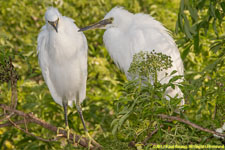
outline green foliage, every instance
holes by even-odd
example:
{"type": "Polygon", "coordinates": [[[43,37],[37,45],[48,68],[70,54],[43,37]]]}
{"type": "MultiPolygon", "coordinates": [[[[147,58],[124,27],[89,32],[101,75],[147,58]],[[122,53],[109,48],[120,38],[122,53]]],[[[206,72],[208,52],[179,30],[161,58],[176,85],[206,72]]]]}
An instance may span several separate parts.
{"type": "MultiPolygon", "coordinates": [[[[155,1],[151,0],[117,0],[113,1],[109,0],[78,0],[74,1],[68,0],[56,0],[58,1],[40,0],[33,1],[27,0],[0,0],[0,73],[6,73],[4,67],[11,59],[16,71],[19,75],[18,86],[18,102],[17,109],[27,112],[32,112],[40,118],[56,126],[63,127],[64,123],[63,111],[61,106],[57,105],[53,100],[46,85],[43,80],[37,59],[36,48],[37,36],[41,28],[45,23],[44,18],[44,14],[48,6],[56,6],[63,15],[73,18],[78,27],[82,27],[94,22],[101,20],[110,9],[118,5],[134,13],[142,12],[151,15],[164,24],[168,29],[174,31],[178,10],[180,18],[178,19],[180,23],[177,27],[178,36],[176,35],[177,43],[181,51],[184,62],[186,73],[183,91],[188,103],[184,108],[187,112],[186,117],[203,126],[212,129],[220,127],[224,121],[224,70],[224,2],[220,0],[215,1],[211,0],[190,1],[182,1],[181,5],[183,9],[178,9],[180,0],[159,0],[155,1]],[[189,9],[193,9],[194,13],[189,13],[189,9]],[[197,19],[189,14],[196,15],[197,12],[197,19]],[[213,113],[216,107],[217,113],[213,113]],[[184,21],[184,15],[187,17],[184,21]]],[[[113,63],[104,46],[102,40],[103,30],[98,30],[85,33],[89,44],[88,59],[88,68],[87,97],[82,105],[84,110],[83,114],[90,132],[94,139],[103,145],[104,149],[119,150],[129,149],[128,144],[131,139],[140,142],[146,134],[163,124],[165,125],[152,138],[149,142],[163,143],[164,142],[170,144],[174,143],[221,144],[220,140],[210,137],[210,135],[188,127],[177,122],[170,123],[161,121],[152,114],[157,113],[165,113],[172,114],[175,108],[175,104],[179,103],[180,99],[175,99],[171,102],[164,100],[162,92],[167,87],[160,84],[154,87],[146,82],[146,87],[137,86],[140,84],[136,80],[124,83],[126,81],[125,77],[113,63]],[[121,119],[126,113],[119,114],[125,107],[124,103],[128,106],[127,110],[133,106],[134,110],[120,122],[120,129],[116,136],[112,135],[112,128],[109,126],[114,119],[121,119]],[[141,112],[142,106],[146,106],[149,101],[151,97],[150,107],[145,107],[143,112],[141,112]],[[121,99],[121,104],[117,100],[114,106],[114,99],[121,99]],[[158,97],[151,98],[153,93],[158,97]],[[162,85],[163,89],[159,89],[162,85]]],[[[54,142],[43,142],[32,137],[12,127],[0,128],[0,149],[72,149],[72,145],[64,143],[66,141],[54,142]]],[[[78,133],[83,134],[82,124],[74,107],[69,110],[69,124],[71,129],[78,133]]],[[[0,89],[0,103],[10,104],[11,99],[10,84],[6,82],[1,82],[0,89]]],[[[44,138],[51,138],[54,134],[33,124],[28,124],[29,131],[44,138]]],[[[10,74],[3,74],[9,78],[10,74]]],[[[4,114],[1,109],[0,114],[4,114]]],[[[22,124],[21,128],[26,128],[22,124]]],[[[170,84],[166,86],[171,86],[174,84],[170,84]]]]}
{"type": "MultiPolygon", "coordinates": [[[[208,33],[216,38],[217,38],[222,34],[224,33],[224,26],[225,6],[225,2],[221,0],[202,0],[198,1],[186,0],[181,0],[177,23],[176,24],[176,30],[177,34],[179,29],[180,30],[185,33],[186,38],[185,41],[188,45],[193,45],[193,48],[196,54],[202,52],[203,46],[202,48],[203,44],[201,41],[201,37],[208,35],[206,34],[208,33]],[[214,36],[212,32],[208,32],[208,31],[212,29],[214,30],[214,36]]],[[[224,38],[223,36],[223,40],[221,40],[218,45],[218,40],[217,43],[217,50],[220,49],[224,49],[224,38]]],[[[186,54],[187,54],[190,49],[189,47],[186,51],[185,55],[186,54]]],[[[184,54],[183,57],[185,56],[184,54]]]]}
{"type": "Polygon", "coordinates": [[[176,115],[179,110],[180,115],[186,119],[198,124],[206,128],[210,128],[218,126],[222,123],[220,119],[224,117],[224,101],[225,95],[223,82],[221,78],[217,76],[214,80],[203,81],[206,76],[204,72],[199,79],[193,80],[190,84],[186,80],[178,86],[183,89],[187,101],[183,108],[178,107],[182,99],[183,98],[171,97],[169,102],[165,97],[165,90],[169,87],[174,87],[178,85],[173,82],[181,78],[178,76],[173,76],[169,83],[162,84],[158,82],[157,77],[153,85],[151,80],[143,80],[153,75],[157,76],[157,72],[163,69],[167,69],[172,64],[170,57],[167,56],[160,53],[155,53],[141,52],[135,55],[134,55],[132,64],[129,69],[130,73],[134,73],[140,75],[139,77],[127,82],[124,87],[122,96],[116,101],[116,117],[112,122],[111,126],[113,127],[112,133],[116,135],[119,139],[123,138],[127,141],[135,141],[137,147],[137,144],[141,148],[147,149],[151,147],[151,145],[144,145],[147,143],[143,143],[148,135],[157,128],[159,128],[159,132],[150,139],[150,143],[158,143],[158,142],[170,145],[187,145],[191,143],[212,144],[221,144],[223,142],[215,139],[208,141],[206,141],[208,133],[202,133],[185,124],[182,124],[176,121],[170,122],[165,122],[157,116],[160,114],[176,115]],[[154,60],[150,61],[147,59],[150,55],[154,60]],[[155,69],[150,69],[150,66],[155,69]],[[215,108],[217,112],[215,114],[215,108]],[[154,65],[159,64],[161,65],[154,65]]]}
{"type": "MultiPolygon", "coordinates": [[[[127,82],[124,86],[123,94],[116,103],[117,109],[116,119],[114,119],[111,125],[113,126],[113,135],[118,131],[124,133],[128,137],[133,138],[131,137],[139,138],[138,136],[142,135],[142,139],[148,133],[150,128],[154,128],[156,124],[157,120],[155,115],[161,113],[172,114],[178,104],[180,103],[181,99],[177,98],[171,99],[171,101],[166,100],[164,93],[166,89],[170,86],[176,86],[171,82],[166,84],[162,84],[158,81],[157,76],[157,72],[172,67],[172,61],[170,57],[161,53],[151,52],[144,52],[142,51],[134,55],[132,63],[129,69],[129,73],[133,75],[138,75],[138,79],[137,76],[132,80],[127,82]],[[150,78],[155,79],[153,86],[150,78]],[[121,125],[125,125],[125,129],[121,129],[121,125]],[[154,124],[153,126],[149,125],[152,123],[154,124]]],[[[178,76],[174,76],[171,81],[175,81],[179,79],[178,76]]]]}
{"type": "Polygon", "coordinates": [[[225,14],[225,5],[224,1],[220,0],[202,0],[198,1],[186,0],[181,0],[176,27],[176,32],[180,31],[184,33],[178,41],[180,48],[183,51],[181,55],[184,60],[184,63],[186,70],[185,78],[189,85],[184,87],[184,91],[189,103],[191,107],[195,108],[195,113],[192,115],[201,120],[202,118],[206,119],[210,116],[215,122],[217,127],[221,126],[225,119],[225,109],[224,111],[225,106],[223,102],[225,98],[224,93],[224,88],[225,82],[224,78],[225,72],[224,62],[225,56],[225,35],[224,37],[225,24],[224,20],[225,14]]]}

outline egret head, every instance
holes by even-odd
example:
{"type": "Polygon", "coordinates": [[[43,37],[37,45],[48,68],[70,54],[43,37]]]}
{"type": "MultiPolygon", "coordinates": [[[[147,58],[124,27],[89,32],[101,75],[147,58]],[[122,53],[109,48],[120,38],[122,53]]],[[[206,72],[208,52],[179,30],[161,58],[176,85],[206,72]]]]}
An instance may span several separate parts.
{"type": "Polygon", "coordinates": [[[113,27],[120,28],[124,27],[131,22],[131,18],[133,14],[129,12],[121,7],[115,7],[108,13],[106,15],[103,20],[100,21],[92,25],[88,26],[85,27],[80,29],[79,31],[84,31],[94,29],[107,29],[113,27]]]}
{"type": "Polygon", "coordinates": [[[58,31],[58,27],[59,21],[61,17],[61,15],[57,9],[52,7],[48,8],[48,9],[45,14],[45,18],[48,29],[49,28],[56,31],[57,33],[58,31]]]}

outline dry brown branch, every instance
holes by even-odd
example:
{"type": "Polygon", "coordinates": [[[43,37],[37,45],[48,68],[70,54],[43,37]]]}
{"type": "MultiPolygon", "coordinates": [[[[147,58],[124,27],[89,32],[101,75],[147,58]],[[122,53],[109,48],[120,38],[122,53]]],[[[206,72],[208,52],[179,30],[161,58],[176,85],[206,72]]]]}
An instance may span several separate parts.
{"type": "Polygon", "coordinates": [[[0,122],[2,122],[9,119],[10,118],[15,114],[12,112],[9,114],[5,113],[2,117],[4,118],[0,119],[0,122]]]}
{"type": "Polygon", "coordinates": [[[26,133],[27,134],[36,138],[39,140],[46,142],[56,141],[56,139],[45,139],[35,135],[21,128],[9,118],[10,119],[8,119],[10,123],[18,129],[26,133]]]}
{"type": "Polygon", "coordinates": [[[212,130],[205,128],[202,127],[189,121],[178,117],[165,115],[166,114],[158,114],[160,115],[156,115],[164,119],[174,120],[184,123],[193,127],[202,131],[217,135],[223,137],[225,137],[225,134],[222,134],[212,130]]]}
{"type": "MultiPolygon", "coordinates": [[[[3,124],[0,124],[0,128],[3,127],[13,126],[14,125],[10,122],[7,122],[3,124]]],[[[25,123],[24,120],[23,118],[23,120],[15,121],[14,123],[18,125],[23,124],[25,123]]],[[[31,122],[29,121],[27,121],[26,119],[26,123],[27,123],[31,122]]],[[[0,122],[1,122],[1,121],[0,120],[0,122]]]]}
{"type": "MultiPolygon", "coordinates": [[[[58,128],[34,116],[33,114],[29,113],[25,113],[21,111],[13,109],[10,107],[3,104],[0,104],[0,108],[4,109],[17,115],[26,119],[26,123],[34,123],[39,125],[57,134],[57,130],[58,130],[58,134],[62,135],[62,137],[67,138],[67,131],[62,129],[58,129],[58,128]]],[[[88,147],[88,140],[86,138],[82,137],[81,136],[74,133],[70,133],[69,135],[69,139],[73,144],[74,142],[84,147],[88,147]]],[[[100,149],[101,147],[101,145],[94,141],[91,141],[91,144],[90,149],[100,149]]],[[[0,126],[0,127],[7,126],[12,126],[8,124],[10,123],[6,123],[1,125],[0,126]]],[[[22,124],[22,120],[15,122],[16,123],[22,124]]],[[[27,132],[27,131],[23,129],[22,129],[26,134],[27,132]]],[[[16,127],[16,124],[12,124],[16,127]]],[[[13,122],[9,122],[11,123],[13,122]]],[[[24,124],[24,121],[23,122],[24,124]]],[[[18,125],[17,126],[18,128],[18,125]]]]}

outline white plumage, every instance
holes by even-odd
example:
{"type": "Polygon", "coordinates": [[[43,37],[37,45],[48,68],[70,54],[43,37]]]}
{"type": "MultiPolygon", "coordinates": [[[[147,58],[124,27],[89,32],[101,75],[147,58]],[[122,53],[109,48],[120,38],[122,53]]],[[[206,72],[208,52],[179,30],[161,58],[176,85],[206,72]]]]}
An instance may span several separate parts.
{"type": "Polygon", "coordinates": [[[60,14],[57,9],[53,8],[49,8],[46,13],[45,17],[46,21],[46,25],[42,29],[38,36],[38,56],[39,62],[45,82],[47,84],[52,96],[56,103],[62,105],[62,101],[64,100],[68,101],[69,105],[72,105],[72,101],[74,101],[78,98],[80,103],[83,101],[86,95],[86,90],[87,68],[87,42],[85,37],[83,33],[77,32],[80,29],[75,25],[73,20],[60,14]],[[58,32],[56,32],[52,26],[47,21],[56,21],[59,17],[58,28],[58,32]]]}
{"type": "Polygon", "coordinates": [[[56,8],[51,7],[47,11],[45,15],[46,25],[42,29],[38,36],[38,58],[44,79],[55,102],[63,106],[66,124],[68,128],[67,111],[67,105],[72,106],[74,100],[81,118],[83,123],[84,124],[80,103],[85,99],[86,93],[87,67],[87,42],[85,37],[83,33],[78,32],[79,28],[75,25],[73,20],[67,17],[61,15],[56,8]]]}
{"type": "MultiPolygon", "coordinates": [[[[169,56],[171,56],[173,66],[169,69],[158,73],[158,78],[162,83],[166,83],[172,78],[170,77],[163,79],[161,79],[165,76],[165,72],[170,73],[174,70],[178,72],[174,75],[184,75],[184,70],[183,63],[181,59],[179,51],[173,39],[168,32],[167,28],[164,28],[162,24],[150,16],[143,13],[133,14],[124,9],[120,7],[115,7],[108,13],[106,15],[102,21],[93,25],[85,27],[79,30],[82,31],[98,28],[106,29],[103,38],[106,47],[110,55],[114,61],[117,66],[123,71],[124,71],[128,79],[130,78],[128,72],[134,54],[143,51],[148,51],[150,52],[154,50],[159,53],[160,52],[169,56]]],[[[177,93],[179,97],[184,97],[181,91],[177,86],[175,89],[169,88],[166,91],[169,96],[174,97],[177,93]]]]}

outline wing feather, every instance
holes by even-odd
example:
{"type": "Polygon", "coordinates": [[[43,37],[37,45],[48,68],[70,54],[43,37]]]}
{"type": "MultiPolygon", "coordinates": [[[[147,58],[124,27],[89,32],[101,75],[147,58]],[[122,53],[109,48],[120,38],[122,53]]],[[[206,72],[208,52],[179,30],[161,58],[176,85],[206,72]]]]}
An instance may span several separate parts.
{"type": "Polygon", "coordinates": [[[46,31],[45,33],[46,27],[44,26],[38,36],[38,45],[37,49],[38,53],[38,58],[39,64],[41,68],[42,72],[42,74],[47,85],[50,91],[53,98],[58,104],[62,105],[62,98],[58,96],[54,87],[51,80],[50,81],[49,72],[48,55],[47,51],[46,42],[48,42],[48,38],[47,33],[46,31]]]}

